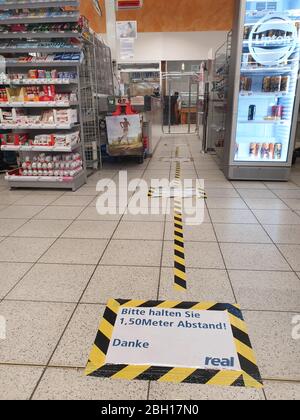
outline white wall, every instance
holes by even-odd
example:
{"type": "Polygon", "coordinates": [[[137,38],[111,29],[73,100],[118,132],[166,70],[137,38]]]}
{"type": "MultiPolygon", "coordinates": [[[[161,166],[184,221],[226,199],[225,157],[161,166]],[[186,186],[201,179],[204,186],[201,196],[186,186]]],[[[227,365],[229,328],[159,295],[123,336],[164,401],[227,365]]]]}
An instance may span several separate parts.
{"type": "Polygon", "coordinates": [[[138,38],[135,42],[135,56],[133,60],[126,60],[126,62],[153,61],[161,61],[165,60],[169,61],[184,60],[200,60],[213,59],[214,53],[219,46],[226,41],[227,32],[210,31],[212,32],[183,32],[161,33],[139,33],[138,38]]]}

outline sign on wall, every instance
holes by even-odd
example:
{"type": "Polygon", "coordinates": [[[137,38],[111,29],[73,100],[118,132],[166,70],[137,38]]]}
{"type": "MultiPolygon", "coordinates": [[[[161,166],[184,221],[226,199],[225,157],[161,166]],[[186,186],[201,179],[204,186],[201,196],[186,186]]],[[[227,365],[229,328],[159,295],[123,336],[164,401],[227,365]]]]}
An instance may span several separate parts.
{"type": "Polygon", "coordinates": [[[116,24],[117,38],[120,39],[137,39],[137,21],[117,21],[116,24]]]}
{"type": "Polygon", "coordinates": [[[237,305],[201,302],[203,303],[161,301],[129,301],[112,299],[108,302],[86,369],[86,375],[90,376],[132,380],[156,380],[162,382],[181,382],[228,386],[235,386],[261,388],[263,384],[261,378],[242,313],[237,305]]]}

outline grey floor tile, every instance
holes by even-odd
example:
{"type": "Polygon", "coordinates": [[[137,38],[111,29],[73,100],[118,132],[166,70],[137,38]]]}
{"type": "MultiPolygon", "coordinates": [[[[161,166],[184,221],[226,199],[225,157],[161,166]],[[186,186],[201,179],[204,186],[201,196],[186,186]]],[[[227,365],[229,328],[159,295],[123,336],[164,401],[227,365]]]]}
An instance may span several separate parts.
{"type": "Polygon", "coordinates": [[[19,280],[24,276],[27,271],[31,268],[32,264],[18,263],[0,263],[0,299],[4,298],[4,297],[19,280]]]}
{"type": "Polygon", "coordinates": [[[236,182],[232,182],[233,186],[238,189],[249,189],[251,190],[256,189],[254,190],[261,189],[265,190],[267,189],[266,185],[262,182],[258,181],[234,181],[236,182]]]}
{"type": "Polygon", "coordinates": [[[98,221],[119,221],[123,215],[125,210],[123,209],[117,208],[116,210],[112,209],[104,213],[102,212],[99,213],[96,207],[87,207],[80,215],[77,220],[98,221]]]}
{"type": "Polygon", "coordinates": [[[239,195],[234,188],[230,189],[231,188],[226,189],[222,188],[217,189],[211,188],[205,188],[206,193],[208,197],[213,198],[239,198],[239,195]]]}
{"type": "Polygon", "coordinates": [[[33,392],[36,385],[43,372],[43,367],[15,366],[2,365],[0,368],[0,390],[1,400],[11,401],[14,400],[28,400],[33,392]]]}
{"type": "Polygon", "coordinates": [[[249,328],[250,338],[257,357],[259,368],[264,379],[277,379],[296,380],[300,381],[300,362],[299,341],[292,340],[292,319],[295,314],[291,313],[267,312],[250,312],[244,311],[245,320],[249,328]]]}
{"type": "Polygon", "coordinates": [[[227,269],[253,270],[254,269],[264,271],[291,271],[290,267],[281,255],[277,248],[273,245],[265,244],[245,244],[223,243],[222,242],[221,247],[227,269]]]}
{"type": "MultiPolygon", "coordinates": [[[[201,302],[202,301],[210,301],[230,303],[235,303],[235,300],[226,270],[216,270],[194,269],[189,268],[187,271],[187,280],[188,288],[184,298],[185,300],[194,302],[195,301],[201,302]]],[[[182,292],[179,292],[174,289],[174,272],[172,268],[163,268],[161,274],[159,300],[182,300],[182,292]]]]}
{"type": "Polygon", "coordinates": [[[21,226],[27,222],[27,219],[0,219],[0,236],[8,236],[18,229],[21,226]]]}
{"type": "Polygon", "coordinates": [[[299,215],[292,211],[288,210],[254,210],[253,212],[258,219],[261,224],[266,225],[300,225],[300,219],[299,215]]]}
{"type": "MultiPolygon", "coordinates": [[[[212,224],[208,223],[204,223],[198,226],[184,226],[184,237],[185,241],[190,242],[216,242],[216,238],[212,224]]],[[[166,225],[165,240],[169,241],[174,240],[174,223],[168,222],[166,225]]]]}
{"type": "Polygon", "coordinates": [[[93,199],[93,197],[87,196],[83,196],[73,195],[75,196],[64,195],[52,203],[52,205],[57,206],[74,206],[83,207],[88,206],[93,199]]]}
{"type": "Polygon", "coordinates": [[[283,200],[287,206],[291,209],[296,211],[300,210],[300,199],[285,199],[283,200]]]}
{"type": "Polygon", "coordinates": [[[78,302],[93,273],[95,266],[83,266],[77,265],[75,270],[73,265],[36,264],[7,297],[7,299],[20,300],[40,301],[59,302],[78,302]]]}
{"type": "Polygon", "coordinates": [[[25,205],[34,206],[45,206],[49,205],[59,198],[62,195],[59,193],[56,195],[50,195],[32,194],[28,194],[24,197],[18,199],[14,204],[16,205],[20,205],[25,206],[25,205]]]}
{"type": "Polygon", "coordinates": [[[14,191],[5,191],[0,193],[0,201],[1,205],[6,205],[6,206],[14,204],[17,201],[21,198],[25,196],[26,196],[27,193],[23,191],[24,192],[14,191]]]}
{"type": "Polygon", "coordinates": [[[49,221],[43,220],[30,220],[25,224],[13,233],[11,236],[15,237],[24,238],[56,238],[60,236],[67,228],[72,221],[54,220],[49,221]]]}
{"type": "Polygon", "coordinates": [[[117,221],[87,221],[79,220],[74,222],[73,222],[71,226],[66,230],[62,236],[63,238],[94,239],[110,239],[118,223],[117,221]]]}
{"type": "Polygon", "coordinates": [[[84,305],[80,304],[76,310],[53,356],[50,362],[50,366],[72,367],[85,368],[87,363],[92,346],[94,344],[101,318],[102,318],[105,306],[95,305],[84,305]]]}
{"type": "Polygon", "coordinates": [[[288,210],[288,206],[282,201],[279,199],[267,199],[269,198],[263,199],[264,198],[258,199],[250,198],[246,198],[245,201],[251,210],[288,210]]]}
{"type": "Polygon", "coordinates": [[[46,263],[68,264],[83,265],[87,264],[89,265],[93,265],[98,263],[102,255],[107,244],[107,240],[77,239],[67,239],[63,238],[56,241],[52,247],[46,253],[41,260],[41,262],[46,263]]]}
{"type": "Polygon", "coordinates": [[[13,205],[8,207],[0,212],[0,219],[29,219],[35,216],[42,211],[45,207],[43,206],[19,206],[13,205]]]}
{"type": "Polygon", "coordinates": [[[1,341],[0,352],[0,363],[45,365],[46,364],[60,337],[75,307],[74,305],[64,304],[20,302],[3,301],[0,304],[0,311],[7,321],[7,333],[6,340],[1,341]]]}
{"type": "Polygon", "coordinates": [[[275,243],[284,244],[291,244],[300,245],[300,225],[265,225],[264,227],[272,239],[275,243]]]}
{"type": "Polygon", "coordinates": [[[294,183],[290,181],[288,182],[266,182],[265,184],[268,188],[272,190],[281,189],[289,190],[298,189],[298,186],[294,183]]]}
{"type": "Polygon", "coordinates": [[[116,266],[114,265],[125,266],[152,266],[156,267],[160,266],[162,245],[160,241],[117,240],[112,240],[109,245],[100,263],[102,265],[109,265],[116,266]]]}
{"type": "Polygon", "coordinates": [[[228,272],[232,283],[237,300],[243,309],[267,311],[300,311],[300,282],[296,275],[292,272],[244,271],[237,270],[228,272]]]}
{"type": "MultiPolygon", "coordinates": [[[[186,266],[193,268],[220,269],[224,269],[224,265],[222,257],[217,243],[211,243],[207,242],[203,243],[199,242],[186,242],[185,244],[186,266]]],[[[174,249],[173,242],[166,241],[164,244],[163,261],[163,267],[174,267],[174,249]]]]}
{"type": "Polygon", "coordinates": [[[164,232],[164,222],[130,222],[122,221],[118,227],[113,237],[115,239],[120,239],[124,240],[128,239],[143,240],[162,240],[164,232]]]}
{"type": "Polygon", "coordinates": [[[164,222],[164,221],[166,217],[164,214],[156,215],[144,215],[124,214],[122,218],[122,221],[131,222],[164,222]]]}
{"type": "Polygon", "coordinates": [[[34,396],[33,400],[95,400],[99,401],[120,400],[144,400],[147,398],[148,382],[138,381],[119,381],[99,378],[85,377],[83,369],[64,369],[48,368],[34,396]]]}
{"type": "Polygon", "coordinates": [[[258,221],[250,210],[246,210],[224,209],[210,209],[209,212],[213,223],[219,223],[242,224],[258,224],[258,221]]]}
{"type": "Polygon", "coordinates": [[[244,199],[274,199],[278,198],[273,192],[268,190],[262,189],[238,189],[237,191],[239,192],[240,196],[244,199]]]}
{"type": "Polygon", "coordinates": [[[0,243],[0,261],[7,262],[25,263],[36,262],[46,251],[50,247],[54,241],[54,239],[44,238],[24,238],[24,240],[17,238],[10,238],[6,238],[6,239],[0,243]]]}
{"type": "Polygon", "coordinates": [[[91,303],[106,303],[110,298],[121,299],[151,299],[155,300],[157,298],[160,268],[150,267],[130,267],[104,266],[99,266],[96,271],[82,299],[82,302],[91,303]]]}
{"type": "Polygon", "coordinates": [[[240,198],[208,198],[207,201],[207,205],[209,210],[212,209],[247,209],[247,207],[244,201],[240,198]]]}
{"type": "Polygon", "coordinates": [[[100,193],[96,190],[96,186],[93,186],[87,185],[78,189],[78,190],[74,192],[72,191],[65,193],[66,196],[88,196],[93,197],[98,195],[100,193]]]}
{"type": "Polygon", "coordinates": [[[82,212],[84,209],[84,207],[59,206],[58,206],[48,206],[41,212],[36,216],[33,218],[40,220],[73,220],[77,218],[82,212]]]}
{"type": "Polygon", "coordinates": [[[291,266],[293,270],[298,271],[300,271],[300,246],[298,245],[283,245],[279,244],[278,247],[291,266]]]}
{"type": "Polygon", "coordinates": [[[293,401],[291,400],[300,401],[300,382],[292,383],[294,382],[286,382],[282,381],[278,382],[274,381],[265,381],[264,386],[265,393],[268,400],[274,401],[283,400],[288,400],[293,401]]]}
{"type": "Polygon", "coordinates": [[[255,243],[259,244],[264,243],[272,243],[269,237],[260,225],[249,225],[247,226],[243,224],[214,224],[214,226],[219,242],[255,243]]]}
{"type": "Polygon", "coordinates": [[[274,190],[274,193],[281,199],[300,199],[300,188],[296,189],[298,190],[274,190]]]}
{"type": "Polygon", "coordinates": [[[205,183],[205,188],[209,188],[224,189],[229,188],[227,189],[232,189],[233,186],[232,183],[226,180],[222,181],[216,181],[206,180],[205,183]]]}
{"type": "Polygon", "coordinates": [[[264,395],[262,391],[246,388],[241,388],[219,387],[194,384],[176,384],[152,382],[150,386],[150,391],[149,400],[209,400],[213,401],[222,400],[265,400],[264,395]]]}

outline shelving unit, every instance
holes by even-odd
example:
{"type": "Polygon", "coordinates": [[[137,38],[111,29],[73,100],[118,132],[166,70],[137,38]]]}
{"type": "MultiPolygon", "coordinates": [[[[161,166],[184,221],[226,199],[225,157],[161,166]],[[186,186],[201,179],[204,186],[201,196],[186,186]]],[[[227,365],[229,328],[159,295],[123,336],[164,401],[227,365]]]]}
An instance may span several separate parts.
{"type": "Polygon", "coordinates": [[[2,152],[12,151],[17,153],[20,168],[7,174],[6,178],[11,188],[63,188],[75,190],[86,182],[88,169],[98,169],[100,160],[99,154],[100,146],[98,103],[96,98],[114,94],[110,50],[88,29],[86,20],[79,15],[79,0],[66,1],[6,1],[0,4],[0,16],[4,14],[4,19],[0,19],[0,38],[4,47],[0,48],[0,54],[6,58],[6,77],[0,74],[0,146],[2,152]],[[46,154],[50,169],[36,170],[37,159],[44,159],[40,154],[46,154]],[[80,142],[62,144],[60,139],[69,138],[73,134],[80,135],[80,142]],[[37,144],[40,139],[59,139],[59,144],[37,144]],[[77,121],[59,122],[63,115],[73,119],[75,109],[77,113],[77,121]],[[27,89],[38,89],[40,97],[30,97],[27,89]],[[45,86],[55,90],[55,95],[48,97],[44,93],[45,86]],[[61,169],[52,170],[52,163],[58,159],[61,163],[61,169]],[[12,97],[5,98],[1,97],[3,89],[13,92],[12,97]],[[51,8],[51,12],[46,16],[39,13],[38,9],[51,8]],[[98,73],[108,72],[108,80],[99,79],[98,73]],[[25,13],[16,16],[15,9],[30,9],[25,13]],[[13,24],[18,24],[21,32],[11,32],[13,24]],[[20,137],[25,138],[25,143],[10,144],[20,137]],[[45,112],[50,112],[50,122],[44,121],[45,112]],[[13,93],[19,89],[23,93],[16,99],[13,93]],[[38,123],[33,119],[37,115],[42,115],[38,123]],[[28,168],[21,167],[31,158],[28,168]],[[12,114],[12,120],[8,122],[3,116],[8,117],[12,114]],[[22,112],[27,114],[28,118],[23,118],[22,112]],[[29,48],[32,41],[36,47],[29,48]],[[59,9],[53,14],[54,7],[59,9]],[[52,43],[60,47],[51,47],[52,43]],[[18,48],[13,47],[17,42],[18,48]]]}
{"type": "Polygon", "coordinates": [[[210,107],[209,114],[210,116],[208,124],[208,148],[216,151],[218,157],[222,159],[223,155],[225,134],[225,128],[227,104],[228,86],[228,81],[230,60],[231,50],[232,32],[228,32],[226,42],[219,47],[215,54],[214,65],[214,77],[213,86],[211,94],[210,107]]]}
{"type": "Polygon", "coordinates": [[[82,127],[82,120],[79,90],[80,90],[80,71],[84,41],[78,30],[71,38],[70,30],[66,35],[62,30],[58,34],[52,31],[41,33],[32,29],[35,25],[54,24],[70,22],[76,24],[79,20],[79,1],[64,0],[59,2],[55,1],[7,1],[0,4],[1,15],[0,23],[2,44],[0,48],[0,54],[6,57],[6,66],[7,80],[3,80],[1,87],[5,87],[7,94],[12,90],[21,93],[12,94],[13,99],[2,97],[0,103],[0,133],[2,134],[1,151],[14,151],[18,153],[19,168],[10,172],[5,176],[11,188],[65,188],[75,190],[86,182],[86,171],[84,159],[84,133],[82,127]],[[67,138],[68,133],[80,136],[81,141],[71,145],[56,144],[36,144],[36,138],[67,138]],[[59,59],[63,53],[77,54],[76,60],[67,60],[59,59]],[[2,26],[16,24],[22,28],[22,32],[10,32],[11,26],[2,26]],[[40,7],[43,11],[50,7],[48,15],[37,12],[40,7]],[[7,123],[3,117],[12,114],[12,120],[7,123]],[[24,144],[16,144],[18,138],[26,139],[24,144]],[[72,38],[76,39],[77,45],[68,44],[72,38]],[[25,13],[15,11],[22,8],[29,10],[25,13]],[[61,77],[62,74],[69,74],[73,77],[61,77]],[[71,114],[76,120],[68,120],[71,114]],[[60,47],[50,47],[59,43],[60,47]],[[65,6],[72,7],[66,11],[65,6]],[[29,23],[31,30],[27,31],[29,23]],[[44,40],[49,44],[47,48],[44,40]],[[54,118],[61,118],[57,122],[54,118]],[[18,109],[23,114],[18,114],[18,109]],[[58,113],[60,109],[65,111],[58,113]]]}

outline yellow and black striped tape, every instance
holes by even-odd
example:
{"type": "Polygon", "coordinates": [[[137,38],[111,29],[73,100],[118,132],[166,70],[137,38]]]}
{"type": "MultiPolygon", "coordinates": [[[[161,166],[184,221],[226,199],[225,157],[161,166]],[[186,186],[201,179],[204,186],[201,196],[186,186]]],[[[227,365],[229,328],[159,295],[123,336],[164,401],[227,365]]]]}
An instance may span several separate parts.
{"type": "Polygon", "coordinates": [[[225,304],[210,302],[204,302],[200,303],[194,302],[154,301],[119,300],[111,299],[108,303],[97,333],[96,339],[91,351],[85,373],[88,376],[130,380],[149,380],[162,382],[183,383],[194,383],[210,385],[241,387],[248,387],[260,389],[263,385],[261,377],[242,313],[238,305],[225,304]],[[111,365],[106,364],[106,358],[112,337],[114,328],[120,308],[123,307],[178,309],[208,311],[224,311],[228,312],[235,344],[241,368],[241,371],[208,370],[191,368],[181,368],[161,366],[162,367],[147,365],[143,366],[131,365],[111,365]]]}
{"type": "MultiPolygon", "coordinates": [[[[179,197],[174,199],[174,286],[175,290],[180,291],[187,291],[187,286],[186,264],[185,255],[184,237],[183,216],[183,203],[182,198],[179,197]]],[[[181,166],[179,162],[177,162],[176,166],[175,183],[174,181],[175,186],[180,187],[181,171],[181,166]]]]}

